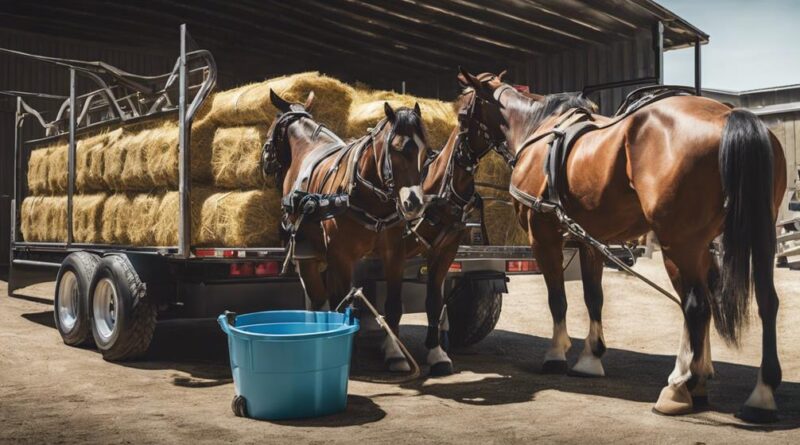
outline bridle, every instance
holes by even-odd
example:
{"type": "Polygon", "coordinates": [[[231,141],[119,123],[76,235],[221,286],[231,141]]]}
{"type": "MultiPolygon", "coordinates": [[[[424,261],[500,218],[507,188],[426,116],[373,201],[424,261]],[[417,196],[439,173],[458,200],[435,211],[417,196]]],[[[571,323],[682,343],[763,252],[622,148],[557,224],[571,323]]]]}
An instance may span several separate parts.
{"type": "MultiPolygon", "coordinates": [[[[474,118],[477,100],[482,100],[474,93],[468,104],[460,110],[458,115],[459,129],[452,151],[446,165],[444,174],[437,194],[433,197],[419,221],[410,226],[410,230],[423,245],[429,249],[440,241],[451,230],[441,230],[435,240],[429,242],[418,230],[422,223],[427,221],[434,225],[439,222],[434,220],[428,209],[439,207],[453,215],[456,219],[454,225],[463,225],[469,212],[474,208],[483,206],[480,195],[473,190],[472,194],[467,198],[457,191],[455,185],[455,166],[460,167],[470,174],[474,174],[480,160],[488,153],[493,150],[498,151],[498,145],[503,145],[504,141],[493,138],[486,125],[474,118]],[[480,152],[475,153],[469,140],[472,129],[477,135],[486,142],[486,148],[480,152]],[[473,122],[478,125],[474,128],[470,126],[473,122]]],[[[423,182],[425,177],[434,158],[431,158],[424,169],[422,178],[423,182]]]]}
{"type": "MultiPolygon", "coordinates": [[[[263,146],[261,157],[262,173],[265,177],[269,175],[275,175],[277,184],[281,183],[284,172],[286,159],[281,159],[280,152],[280,147],[287,139],[287,134],[289,126],[302,118],[314,119],[311,114],[304,110],[302,111],[290,111],[279,114],[276,121],[263,146]]],[[[319,132],[321,125],[314,134],[319,132]]]]}
{"type": "MultiPolygon", "coordinates": [[[[509,150],[506,139],[504,135],[498,138],[492,135],[488,125],[482,120],[477,118],[474,111],[475,107],[478,102],[483,106],[493,105],[490,101],[480,97],[477,92],[473,90],[473,99],[468,107],[469,111],[465,118],[477,124],[476,133],[486,141],[489,147],[487,150],[493,150],[503,157],[508,164],[513,168],[516,162],[515,154],[509,150]]],[[[509,85],[504,83],[494,91],[495,102],[498,104],[504,92],[515,89],[509,85]]],[[[459,121],[463,118],[460,112],[459,121]]],[[[485,155],[484,153],[478,157],[485,155]]]]}

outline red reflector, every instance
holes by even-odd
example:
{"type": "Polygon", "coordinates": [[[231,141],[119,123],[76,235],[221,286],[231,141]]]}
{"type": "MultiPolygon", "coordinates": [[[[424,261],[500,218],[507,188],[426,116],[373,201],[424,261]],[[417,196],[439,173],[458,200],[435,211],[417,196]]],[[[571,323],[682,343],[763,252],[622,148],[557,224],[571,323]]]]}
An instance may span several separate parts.
{"type": "Polygon", "coordinates": [[[229,275],[233,277],[239,277],[252,276],[254,273],[254,267],[253,263],[247,262],[249,263],[231,263],[229,275]]]}
{"type": "Polygon", "coordinates": [[[453,262],[449,267],[448,271],[451,272],[461,272],[462,270],[462,264],[459,262],[453,262]]]}
{"type": "Polygon", "coordinates": [[[255,276],[278,276],[279,272],[279,265],[277,261],[264,261],[256,264],[255,269],[255,276]]]}
{"type": "Polygon", "coordinates": [[[211,257],[215,256],[215,249],[196,249],[194,254],[198,257],[211,257]]]}
{"type": "Polygon", "coordinates": [[[539,272],[538,265],[535,260],[515,260],[511,261],[506,261],[506,272],[539,272]]]}
{"type": "Polygon", "coordinates": [[[236,251],[232,250],[224,250],[223,253],[223,257],[228,258],[234,257],[237,256],[236,253],[236,251]]]}

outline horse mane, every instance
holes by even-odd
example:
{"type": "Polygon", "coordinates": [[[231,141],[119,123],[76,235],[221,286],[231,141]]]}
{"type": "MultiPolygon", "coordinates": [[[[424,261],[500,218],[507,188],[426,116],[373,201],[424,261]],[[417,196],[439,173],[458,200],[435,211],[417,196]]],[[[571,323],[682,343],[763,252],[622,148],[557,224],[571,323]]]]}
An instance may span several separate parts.
{"type": "Polygon", "coordinates": [[[554,115],[560,114],[572,108],[583,108],[596,113],[597,105],[593,102],[577,92],[571,92],[557,93],[544,96],[544,100],[536,100],[530,96],[520,92],[518,97],[522,98],[522,100],[512,102],[509,106],[525,116],[523,120],[524,130],[523,134],[532,134],[538,129],[544,120],[554,115]]]}
{"type": "Polygon", "coordinates": [[[427,146],[427,135],[425,131],[421,117],[416,114],[413,109],[406,107],[400,107],[394,110],[396,118],[394,124],[394,130],[397,135],[412,136],[416,134],[421,135],[423,141],[427,146]]]}

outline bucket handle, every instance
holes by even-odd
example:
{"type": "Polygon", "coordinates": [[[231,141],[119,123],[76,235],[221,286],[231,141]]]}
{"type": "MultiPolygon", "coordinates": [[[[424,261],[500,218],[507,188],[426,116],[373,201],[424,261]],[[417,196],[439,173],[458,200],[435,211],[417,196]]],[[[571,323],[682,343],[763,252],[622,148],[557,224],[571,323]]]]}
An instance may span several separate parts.
{"type": "Polygon", "coordinates": [[[221,328],[227,335],[231,335],[230,327],[234,327],[236,322],[237,312],[226,311],[218,317],[217,321],[221,328]]]}

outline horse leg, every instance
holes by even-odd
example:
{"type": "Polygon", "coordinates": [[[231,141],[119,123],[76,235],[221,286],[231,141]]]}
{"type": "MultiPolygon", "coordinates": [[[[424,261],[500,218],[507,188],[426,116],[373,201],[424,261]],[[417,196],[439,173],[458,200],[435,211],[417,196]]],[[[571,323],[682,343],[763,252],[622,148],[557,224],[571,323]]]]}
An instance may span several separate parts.
{"type": "Polygon", "coordinates": [[[429,252],[427,261],[428,269],[426,304],[426,310],[428,325],[425,345],[428,349],[427,362],[430,366],[430,375],[435,376],[441,376],[453,374],[452,361],[440,344],[442,331],[440,326],[443,307],[443,283],[450,265],[455,257],[458,247],[458,242],[456,240],[438,251],[429,252]]]}
{"type": "Polygon", "coordinates": [[[299,277],[307,298],[307,305],[310,310],[322,310],[327,302],[327,292],[324,280],[320,270],[321,262],[314,260],[303,260],[295,262],[299,277]]]}
{"type": "Polygon", "coordinates": [[[756,299],[758,306],[758,311],[762,324],[762,360],[755,388],[737,415],[741,419],[752,422],[761,423],[777,421],[777,407],[774,397],[774,392],[782,381],[782,372],[777,353],[776,336],[776,322],[779,300],[771,279],[767,290],[756,287],[756,299]]]}
{"type": "MultiPolygon", "coordinates": [[[[387,293],[385,306],[386,320],[393,332],[399,337],[399,326],[403,311],[402,302],[402,282],[403,268],[405,259],[403,250],[387,247],[381,251],[384,265],[387,293]]],[[[389,370],[396,372],[405,372],[410,371],[410,366],[399,346],[391,337],[387,335],[382,346],[384,353],[384,360],[389,370]]]]}
{"type": "Polygon", "coordinates": [[[548,218],[532,215],[529,220],[529,226],[532,230],[532,246],[538,265],[544,276],[548,293],[548,302],[553,322],[553,334],[550,348],[546,351],[542,368],[542,373],[555,374],[563,374],[567,372],[566,352],[571,346],[571,342],[567,332],[566,320],[567,302],[564,283],[563,266],[563,241],[562,236],[555,221],[548,218]]]}
{"type": "Polygon", "coordinates": [[[667,415],[679,415],[691,412],[695,406],[707,403],[706,382],[713,370],[710,357],[709,329],[711,317],[710,299],[713,291],[709,288],[709,281],[713,280],[714,268],[712,258],[706,243],[698,242],[679,245],[666,245],[663,250],[665,266],[675,289],[681,297],[684,325],[674,368],[668,379],[668,385],[662,389],[659,398],[654,407],[655,412],[667,415]]]}
{"type": "Polygon", "coordinates": [[[577,362],[570,371],[576,375],[590,377],[601,377],[605,375],[601,359],[606,350],[603,334],[601,317],[603,302],[602,278],[604,263],[603,258],[595,249],[581,244],[580,249],[580,258],[584,297],[584,301],[588,310],[590,321],[589,332],[584,343],[584,348],[577,362]]]}

